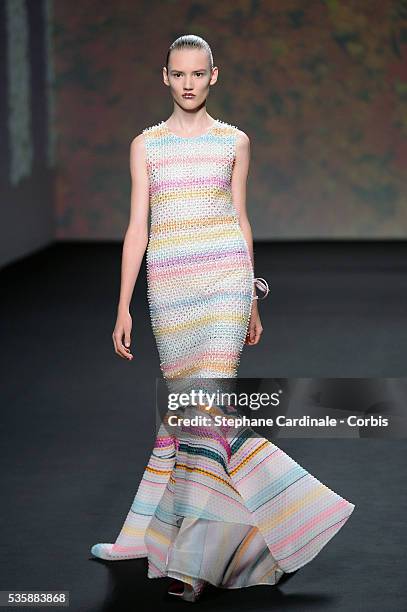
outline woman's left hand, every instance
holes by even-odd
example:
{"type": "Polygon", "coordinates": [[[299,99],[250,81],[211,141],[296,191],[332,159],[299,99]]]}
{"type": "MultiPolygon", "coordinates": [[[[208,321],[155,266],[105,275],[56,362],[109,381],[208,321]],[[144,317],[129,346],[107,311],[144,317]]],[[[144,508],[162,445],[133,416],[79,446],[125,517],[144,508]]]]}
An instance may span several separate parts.
{"type": "Polygon", "coordinates": [[[261,322],[257,304],[257,300],[253,300],[252,307],[247,335],[246,334],[245,344],[252,345],[257,344],[260,340],[263,329],[261,322]]]}

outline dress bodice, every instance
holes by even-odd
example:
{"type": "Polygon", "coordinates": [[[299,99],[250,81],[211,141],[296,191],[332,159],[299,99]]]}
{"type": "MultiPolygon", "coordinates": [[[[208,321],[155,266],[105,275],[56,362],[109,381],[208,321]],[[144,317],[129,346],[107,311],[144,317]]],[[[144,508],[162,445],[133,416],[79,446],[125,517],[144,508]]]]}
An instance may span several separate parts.
{"type": "Polygon", "coordinates": [[[143,130],[145,141],[147,164],[149,180],[151,223],[151,234],[182,225],[191,227],[229,222],[232,217],[237,221],[237,214],[232,202],[231,181],[236,151],[236,144],[239,131],[237,127],[216,119],[213,124],[201,136],[183,137],[171,132],[164,121],[143,130]]]}

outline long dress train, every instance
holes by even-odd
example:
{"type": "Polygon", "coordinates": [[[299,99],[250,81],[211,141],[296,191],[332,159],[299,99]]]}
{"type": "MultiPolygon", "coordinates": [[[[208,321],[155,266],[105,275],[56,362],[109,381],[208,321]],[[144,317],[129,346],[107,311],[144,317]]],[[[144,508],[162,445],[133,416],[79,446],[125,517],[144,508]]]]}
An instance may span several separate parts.
{"type": "MultiPolygon", "coordinates": [[[[195,427],[182,426],[174,432],[168,425],[168,413],[160,425],[151,455],[124,523],[115,543],[93,545],[92,555],[109,560],[147,557],[149,578],[170,576],[189,583],[198,595],[207,583],[226,588],[240,588],[257,584],[275,585],[284,573],[292,572],[311,561],[348,520],[355,506],[320,482],[273,443],[244,426],[226,431],[221,426],[195,427]]],[[[250,256],[232,200],[231,181],[239,129],[216,119],[206,133],[193,137],[183,137],[173,134],[164,122],[143,130],[150,183],[151,226],[147,254],[148,297],[152,326],[160,357],[160,368],[170,390],[180,381],[231,378],[236,377],[248,326],[256,281],[250,256]]],[[[205,415],[212,419],[226,413],[224,406],[188,406],[188,414],[205,415]]]]}

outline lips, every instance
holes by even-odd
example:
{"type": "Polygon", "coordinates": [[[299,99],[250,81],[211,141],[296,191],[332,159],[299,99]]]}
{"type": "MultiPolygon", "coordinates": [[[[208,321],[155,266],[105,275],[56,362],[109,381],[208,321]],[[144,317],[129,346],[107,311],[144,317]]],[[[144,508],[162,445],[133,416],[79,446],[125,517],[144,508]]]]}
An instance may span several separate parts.
{"type": "Polygon", "coordinates": [[[187,99],[191,99],[195,97],[195,95],[191,94],[183,94],[182,97],[187,99]]]}

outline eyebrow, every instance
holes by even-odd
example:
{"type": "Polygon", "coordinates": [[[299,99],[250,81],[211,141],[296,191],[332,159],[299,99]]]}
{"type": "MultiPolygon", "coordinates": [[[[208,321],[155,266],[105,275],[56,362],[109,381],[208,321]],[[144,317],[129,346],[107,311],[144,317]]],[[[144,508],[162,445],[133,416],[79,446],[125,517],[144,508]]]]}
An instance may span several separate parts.
{"type": "MultiPolygon", "coordinates": [[[[208,69],[205,68],[203,69],[197,69],[191,72],[204,72],[208,69]]],[[[183,72],[182,70],[172,69],[171,68],[170,72],[181,72],[179,73],[183,72]]]]}

